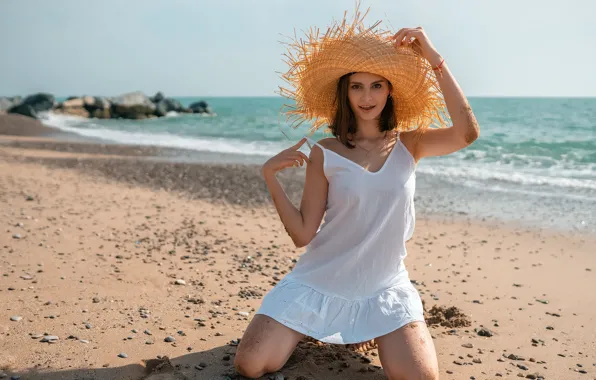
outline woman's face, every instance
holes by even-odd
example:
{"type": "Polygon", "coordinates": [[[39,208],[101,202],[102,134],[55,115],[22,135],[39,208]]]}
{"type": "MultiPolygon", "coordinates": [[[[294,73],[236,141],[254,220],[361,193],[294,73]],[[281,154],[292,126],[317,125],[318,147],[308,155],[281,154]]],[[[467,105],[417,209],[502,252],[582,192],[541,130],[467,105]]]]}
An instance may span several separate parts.
{"type": "Polygon", "coordinates": [[[350,105],[357,119],[366,120],[374,120],[379,118],[381,113],[384,108],[390,93],[389,84],[387,80],[381,76],[369,73],[361,72],[352,74],[349,78],[348,95],[350,105]]]}

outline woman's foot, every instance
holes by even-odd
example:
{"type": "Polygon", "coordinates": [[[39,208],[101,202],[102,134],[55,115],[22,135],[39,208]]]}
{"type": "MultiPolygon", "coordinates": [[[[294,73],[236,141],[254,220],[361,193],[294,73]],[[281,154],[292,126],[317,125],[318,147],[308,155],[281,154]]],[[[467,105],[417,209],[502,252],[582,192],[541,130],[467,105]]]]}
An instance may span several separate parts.
{"type": "Polygon", "coordinates": [[[366,342],[362,342],[353,344],[349,344],[347,345],[348,349],[358,352],[364,352],[377,348],[377,344],[374,339],[373,339],[366,342]]]}

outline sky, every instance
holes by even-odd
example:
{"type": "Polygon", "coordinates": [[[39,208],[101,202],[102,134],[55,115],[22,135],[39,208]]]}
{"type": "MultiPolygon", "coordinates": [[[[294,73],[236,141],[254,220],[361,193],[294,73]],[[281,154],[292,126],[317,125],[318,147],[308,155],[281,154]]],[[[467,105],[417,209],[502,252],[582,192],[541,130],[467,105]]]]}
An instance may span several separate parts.
{"type": "MultiPolygon", "coordinates": [[[[314,25],[324,31],[332,20],[341,18],[345,10],[353,13],[355,0],[108,0],[97,1],[75,0],[0,0],[0,96],[26,95],[36,92],[48,92],[58,96],[89,95],[113,96],[132,91],[142,91],[150,96],[160,90],[167,96],[273,96],[282,82],[278,75],[287,68],[282,60],[285,47],[279,42],[314,25]]],[[[382,20],[387,29],[396,31],[401,28],[422,26],[467,96],[596,96],[596,22],[592,19],[596,13],[596,0],[426,0],[422,1],[382,0],[361,0],[361,9],[370,8],[367,24],[382,20]]]]}

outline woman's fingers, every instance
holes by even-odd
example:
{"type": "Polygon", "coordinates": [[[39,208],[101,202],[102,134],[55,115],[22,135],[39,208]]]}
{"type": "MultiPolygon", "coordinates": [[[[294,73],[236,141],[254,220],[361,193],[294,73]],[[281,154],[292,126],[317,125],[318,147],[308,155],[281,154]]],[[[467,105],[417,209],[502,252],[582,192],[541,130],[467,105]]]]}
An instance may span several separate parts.
{"type": "Polygon", "coordinates": [[[309,158],[305,153],[301,152],[296,152],[299,153],[300,157],[302,157],[306,162],[310,163],[310,159],[309,158]]]}
{"type": "Polygon", "coordinates": [[[303,137],[303,138],[290,148],[290,149],[295,150],[299,149],[304,143],[306,141],[306,137],[303,137]]]}
{"type": "Polygon", "coordinates": [[[403,44],[407,45],[410,44],[412,38],[415,37],[414,38],[422,31],[422,27],[418,27],[416,28],[403,28],[398,31],[393,37],[394,41],[395,44],[399,46],[403,44]]]}
{"type": "Polygon", "coordinates": [[[292,152],[287,156],[290,158],[296,161],[300,162],[301,166],[304,161],[309,162],[310,162],[310,159],[304,153],[299,151],[294,151],[296,152],[292,152]]]}
{"type": "Polygon", "coordinates": [[[401,46],[401,41],[403,40],[405,35],[410,29],[411,28],[401,28],[394,36],[395,43],[399,46],[400,44],[401,46]]]}
{"type": "Polygon", "coordinates": [[[290,167],[299,167],[303,166],[303,162],[301,158],[299,159],[293,159],[288,161],[289,168],[290,167]]]}

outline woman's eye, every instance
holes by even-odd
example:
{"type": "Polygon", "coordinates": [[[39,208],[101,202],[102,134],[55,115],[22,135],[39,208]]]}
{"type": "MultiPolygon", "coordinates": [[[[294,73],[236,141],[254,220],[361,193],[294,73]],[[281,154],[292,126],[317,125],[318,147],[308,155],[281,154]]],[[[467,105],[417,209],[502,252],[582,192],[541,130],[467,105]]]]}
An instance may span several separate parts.
{"type": "Polygon", "coordinates": [[[378,88],[376,89],[381,88],[382,88],[382,85],[379,83],[378,83],[374,85],[374,88],[378,88]]]}
{"type": "Polygon", "coordinates": [[[358,89],[359,87],[359,85],[352,85],[351,88],[354,89],[358,89]]]}

